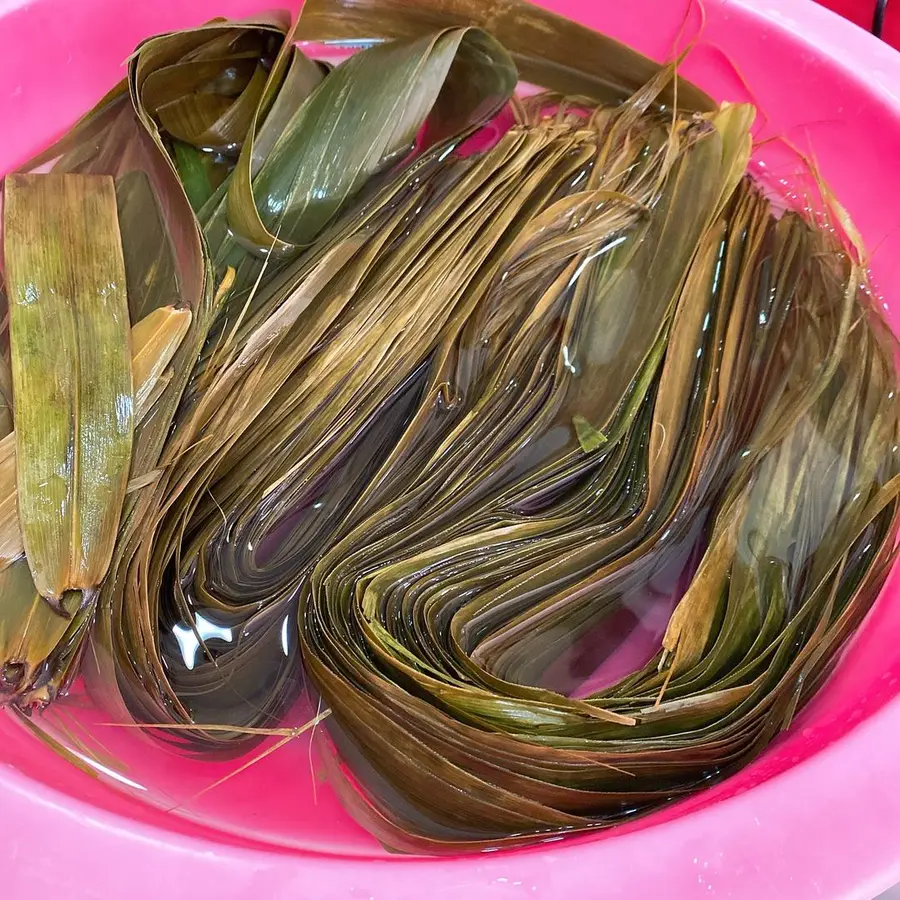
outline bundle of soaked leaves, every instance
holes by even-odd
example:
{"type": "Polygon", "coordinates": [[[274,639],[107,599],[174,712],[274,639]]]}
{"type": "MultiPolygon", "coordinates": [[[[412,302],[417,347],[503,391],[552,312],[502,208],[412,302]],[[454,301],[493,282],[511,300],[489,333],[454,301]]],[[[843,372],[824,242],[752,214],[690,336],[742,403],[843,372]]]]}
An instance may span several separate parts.
{"type": "Polygon", "coordinates": [[[285,715],[305,681],[330,711],[322,753],[348,807],[389,847],[420,852],[457,852],[612,824],[695,790],[756,756],[820,685],[874,600],[893,559],[900,503],[895,341],[869,302],[861,249],[842,209],[832,229],[772,205],[746,176],[753,108],[715,103],[675,74],[590,31],[517,1],[498,8],[465,0],[422,0],[417,5],[309,0],[293,30],[277,19],[209,25],[147,40],[130,60],[128,77],[54,147],[5,182],[4,269],[10,316],[0,388],[12,413],[0,446],[0,691],[22,711],[44,706],[67,688],[88,646],[84,675],[98,703],[191,753],[232,754],[285,715]],[[307,58],[294,39],[319,42],[366,39],[371,46],[337,64],[307,58]],[[519,76],[546,90],[515,93],[519,76]]]}

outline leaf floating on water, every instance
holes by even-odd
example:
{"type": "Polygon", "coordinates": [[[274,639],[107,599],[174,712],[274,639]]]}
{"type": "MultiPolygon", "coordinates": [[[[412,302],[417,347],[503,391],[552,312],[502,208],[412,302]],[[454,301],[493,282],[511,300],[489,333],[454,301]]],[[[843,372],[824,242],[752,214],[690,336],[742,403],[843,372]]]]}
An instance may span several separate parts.
{"type": "Polygon", "coordinates": [[[108,569],[118,528],[131,458],[133,423],[133,404],[126,283],[113,180],[98,176],[16,175],[7,177],[4,213],[4,250],[10,300],[10,340],[15,401],[16,451],[19,513],[27,556],[39,592],[50,600],[59,601],[67,590],[96,589],[108,569]]]}

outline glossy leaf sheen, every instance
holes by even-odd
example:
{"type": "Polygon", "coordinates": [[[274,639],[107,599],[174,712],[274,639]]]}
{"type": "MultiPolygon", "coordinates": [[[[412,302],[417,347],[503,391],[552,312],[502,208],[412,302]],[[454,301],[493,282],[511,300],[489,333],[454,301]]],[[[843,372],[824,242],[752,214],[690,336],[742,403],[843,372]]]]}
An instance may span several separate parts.
{"type": "Polygon", "coordinates": [[[70,175],[18,175],[7,178],[4,213],[4,252],[10,295],[10,338],[15,404],[19,511],[27,557],[40,594],[58,601],[67,590],[97,588],[106,573],[113,551],[131,459],[133,422],[129,329],[124,267],[113,182],[109,177],[70,175]]]}

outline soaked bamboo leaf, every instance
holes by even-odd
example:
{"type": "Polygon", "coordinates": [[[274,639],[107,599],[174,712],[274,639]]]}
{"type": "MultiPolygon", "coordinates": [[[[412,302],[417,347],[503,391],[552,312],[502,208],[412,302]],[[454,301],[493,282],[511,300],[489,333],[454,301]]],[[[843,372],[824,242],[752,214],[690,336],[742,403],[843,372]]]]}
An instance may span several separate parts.
{"type": "Polygon", "coordinates": [[[81,601],[79,592],[68,592],[63,596],[59,609],[53,609],[37,591],[27,562],[23,557],[0,568],[0,667],[0,702],[8,696],[19,694],[24,687],[34,683],[42,666],[63,638],[81,601]]]}
{"type": "MultiPolygon", "coordinates": [[[[289,21],[282,13],[238,22],[214,20],[198,28],[153,37],[142,44],[132,62],[131,77],[132,90],[142,109],[149,111],[166,136],[203,152],[236,157],[250,129],[270,76],[268,71],[286,36],[289,21]]],[[[316,68],[312,62],[306,62],[309,71],[316,68]]],[[[296,50],[294,56],[303,56],[296,50]]]]}
{"type": "Polygon", "coordinates": [[[132,367],[134,390],[134,405],[136,421],[140,422],[152,406],[151,398],[153,398],[159,383],[185,337],[192,321],[192,315],[190,309],[177,309],[173,307],[159,307],[141,320],[133,328],[131,334],[133,352],[132,367]]]}
{"type": "Polygon", "coordinates": [[[213,194],[213,185],[202,154],[197,148],[182,141],[175,141],[173,147],[174,157],[179,176],[192,207],[195,211],[199,211],[206,204],[213,194]]]}
{"type": "Polygon", "coordinates": [[[94,176],[16,175],[6,180],[4,219],[5,262],[10,294],[10,336],[15,397],[18,503],[26,554],[40,594],[58,602],[67,590],[96,589],[109,568],[124,498],[132,450],[133,405],[125,273],[112,179],[94,176]]]}
{"type": "Polygon", "coordinates": [[[24,547],[18,513],[16,482],[16,438],[13,431],[0,441],[0,566],[7,565],[24,553],[24,547]]]}
{"type": "Polygon", "coordinates": [[[7,435],[13,430],[13,403],[12,380],[8,349],[8,326],[9,314],[8,301],[2,279],[0,277],[0,315],[2,315],[2,324],[0,324],[0,333],[3,337],[0,347],[0,437],[7,435]]]}
{"type": "MultiPolygon", "coordinates": [[[[497,525],[502,505],[476,516],[463,501],[486,476],[444,446],[433,456],[435,491],[408,508],[396,499],[327,553],[314,571],[301,624],[305,663],[333,712],[330,729],[338,748],[364,748],[365,763],[354,753],[357,780],[351,807],[392,848],[433,852],[520,843],[508,817],[525,815],[532,831],[589,828],[617,820],[603,808],[623,791],[636,804],[653,802],[644,791],[676,777],[706,777],[717,740],[730,760],[751,758],[809,692],[791,671],[810,677],[873,598],[884,572],[840,584],[848,570],[834,567],[818,586],[797,577],[810,552],[834,561],[855,546],[877,554],[864,533],[894,534],[897,526],[896,462],[879,457],[880,474],[862,464],[859,439],[847,436],[850,404],[859,405],[863,381],[871,385],[868,411],[856,420],[865,433],[886,414],[896,435],[898,410],[887,390],[893,350],[876,350],[863,330],[857,337],[869,349],[839,343],[847,274],[839,251],[795,217],[777,225],[751,189],[744,187],[725,205],[729,219],[706,231],[664,333],[665,364],[645,361],[654,387],[640,394],[650,416],[621,405],[634,451],[617,453],[612,440],[568,464],[585,473],[580,504],[570,490],[531,509],[526,523],[497,525]],[[711,544],[662,641],[675,658],[657,654],[644,669],[586,697],[584,703],[631,718],[632,724],[588,716],[567,697],[538,687],[550,662],[619,607],[653,570],[685,565],[696,536],[683,526],[716,495],[723,498],[711,544]],[[774,406],[757,409],[737,433],[721,432],[708,411],[757,394],[750,378],[772,394],[774,406]],[[578,753],[582,787],[594,792],[580,823],[563,825],[557,814],[570,802],[556,772],[578,753]],[[451,792],[477,790],[486,801],[464,831],[451,792]],[[740,333],[751,322],[749,353],[722,369],[728,333],[740,333]],[[620,484],[638,487],[634,499],[613,495],[610,489],[629,454],[638,464],[620,484]],[[796,340],[805,309],[819,309],[821,334],[796,340]],[[778,376],[771,369],[771,340],[792,348],[778,376]],[[843,517],[854,524],[841,545],[830,547],[826,536],[843,517]],[[761,572],[782,573],[782,590],[763,592],[773,576],[742,575],[749,562],[761,572]],[[880,482],[879,502],[856,519],[854,496],[870,496],[880,482]],[[412,787],[400,754],[433,780],[412,787]],[[822,375],[838,392],[817,385],[824,351],[841,354],[822,375]],[[765,233],[789,249],[768,266],[765,233]],[[754,432],[770,437],[759,455],[743,453],[754,432]],[[656,747],[680,751],[676,770],[654,756],[656,747]],[[556,718],[535,719],[527,703],[550,703],[556,718]],[[812,424],[809,395],[836,429],[812,424]],[[505,755],[488,773],[476,757],[485,752],[505,755]],[[790,275],[799,257],[814,287],[790,275]],[[833,612],[850,596],[847,617],[839,626],[833,612]],[[415,827],[399,811],[409,803],[420,816],[415,827]],[[657,520],[651,529],[641,510],[652,509],[657,520]],[[604,459],[615,470],[598,482],[604,459]],[[454,542],[455,522],[469,538],[454,542]],[[802,616],[787,620],[784,609],[802,610],[802,616]],[[848,378],[856,360],[866,367],[848,378]],[[563,515],[578,515],[565,530],[563,515]],[[847,483],[851,470],[864,481],[847,483]],[[606,767],[623,766],[625,778],[606,767]],[[463,464],[464,478],[450,473],[463,464]]],[[[471,416],[461,432],[469,443],[478,432],[471,416]]],[[[711,211],[721,205],[715,190],[708,195],[711,211]]],[[[645,380],[638,374],[624,397],[645,380]]],[[[490,434],[504,438],[496,421],[490,434]]]]}
{"type": "MultiPolygon", "coordinates": [[[[189,310],[178,310],[172,307],[160,307],[132,328],[131,341],[133,351],[132,364],[134,391],[134,417],[137,425],[143,420],[172,378],[167,369],[190,324],[191,315],[189,310]]],[[[0,568],[23,555],[25,551],[18,514],[18,497],[16,471],[16,437],[14,432],[0,440],[0,568]]]]}
{"type": "Polygon", "coordinates": [[[124,254],[130,319],[135,324],[154,310],[178,302],[181,296],[175,255],[171,245],[165,219],[155,190],[145,171],[131,170],[121,175],[116,182],[119,222],[124,254]]]}
{"type": "Polygon", "coordinates": [[[578,440],[581,447],[586,454],[598,449],[608,442],[608,438],[601,432],[596,429],[582,416],[578,415],[573,417],[573,422],[578,440]]]}
{"type": "Polygon", "coordinates": [[[228,220],[231,228],[252,247],[289,253],[290,246],[306,246],[372,175],[411,152],[418,129],[429,118],[434,141],[465,133],[497,112],[514,90],[517,72],[500,44],[480,29],[450,29],[412,41],[394,41],[358,53],[334,69],[295,112],[251,182],[252,148],[244,153],[228,195],[228,220]],[[467,86],[463,97],[455,89],[460,82],[467,86]]]}
{"type": "MultiPolygon", "coordinates": [[[[192,312],[190,328],[168,369],[161,375],[146,402],[149,415],[137,432],[131,466],[132,480],[155,470],[170,426],[211,319],[213,292],[212,278],[200,230],[157,130],[147,128],[132,106],[125,81],[108,94],[69,134],[29,163],[25,169],[50,165],[56,173],[108,174],[118,179],[121,219],[126,242],[126,274],[130,291],[134,287],[135,315],[163,304],[175,304],[192,312]],[[129,239],[142,221],[154,236],[143,243],[129,239]],[[162,230],[149,229],[162,217],[162,230]]],[[[22,706],[41,705],[62,691],[78,666],[97,608],[97,597],[86,595],[56,649],[42,667],[41,685],[25,683],[14,700],[22,706]]],[[[105,581],[103,607],[115,604],[121,584],[120,574],[130,557],[129,536],[146,513],[149,499],[141,491],[129,496],[113,561],[114,576],[105,581]]],[[[5,493],[4,510],[15,515],[15,494],[5,493]]],[[[110,642],[99,627],[93,632],[98,641],[110,642]]]]}

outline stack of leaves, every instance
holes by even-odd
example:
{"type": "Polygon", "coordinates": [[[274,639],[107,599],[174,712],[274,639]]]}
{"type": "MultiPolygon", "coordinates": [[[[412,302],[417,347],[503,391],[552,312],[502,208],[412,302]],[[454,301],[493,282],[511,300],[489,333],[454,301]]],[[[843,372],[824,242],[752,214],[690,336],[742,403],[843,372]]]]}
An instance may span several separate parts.
{"type": "MultiPolygon", "coordinates": [[[[429,853],[514,843],[547,833],[607,825],[691,791],[749,761],[780,731],[828,673],[838,649],[872,604],[894,555],[900,485],[894,342],[861,301],[855,269],[829,238],[790,213],[777,221],[751,185],[745,183],[699,243],[668,321],[616,406],[575,426],[581,445],[557,450],[548,438],[584,399],[541,422],[532,410],[517,418],[539,395],[541,413],[551,405],[535,366],[512,373],[515,343],[495,363],[496,376],[411,478],[322,558],[305,593],[301,626],[304,660],[332,713],[328,725],[357,782],[343,794],[362,820],[391,847],[429,853]],[[610,684],[584,688],[585,675],[604,664],[616,616],[654,600],[665,608],[666,590],[685,575],[690,579],[657,652],[646,666],[610,684]]],[[[582,363],[589,354],[556,347],[550,357],[582,363]]],[[[618,304],[626,279],[608,287],[603,301],[618,304]]]]}
{"type": "Polygon", "coordinates": [[[892,559],[900,508],[895,342],[868,302],[861,253],[793,212],[776,213],[746,177],[753,109],[712,102],[698,90],[614,42],[518,1],[494,7],[456,0],[407,3],[309,0],[293,31],[278,19],[209,25],[148,40],[131,59],[128,77],[54,147],[6,183],[4,249],[10,350],[0,382],[16,428],[0,441],[0,690],[23,710],[50,702],[70,681],[90,637],[84,673],[97,702],[192,752],[235,753],[255,730],[276,724],[298,695],[302,670],[331,712],[322,753],[349,808],[391,848],[451,853],[607,825],[687,793],[753,759],[821,683],[875,598],[892,559]],[[669,624],[638,662],[611,675],[622,622],[646,609],[669,624]],[[374,44],[337,65],[311,61],[293,40],[368,40],[374,44]],[[485,149],[472,152],[465,141],[505,108],[516,122],[485,149]],[[526,99],[513,94],[519,75],[548,89],[526,99]]]}

